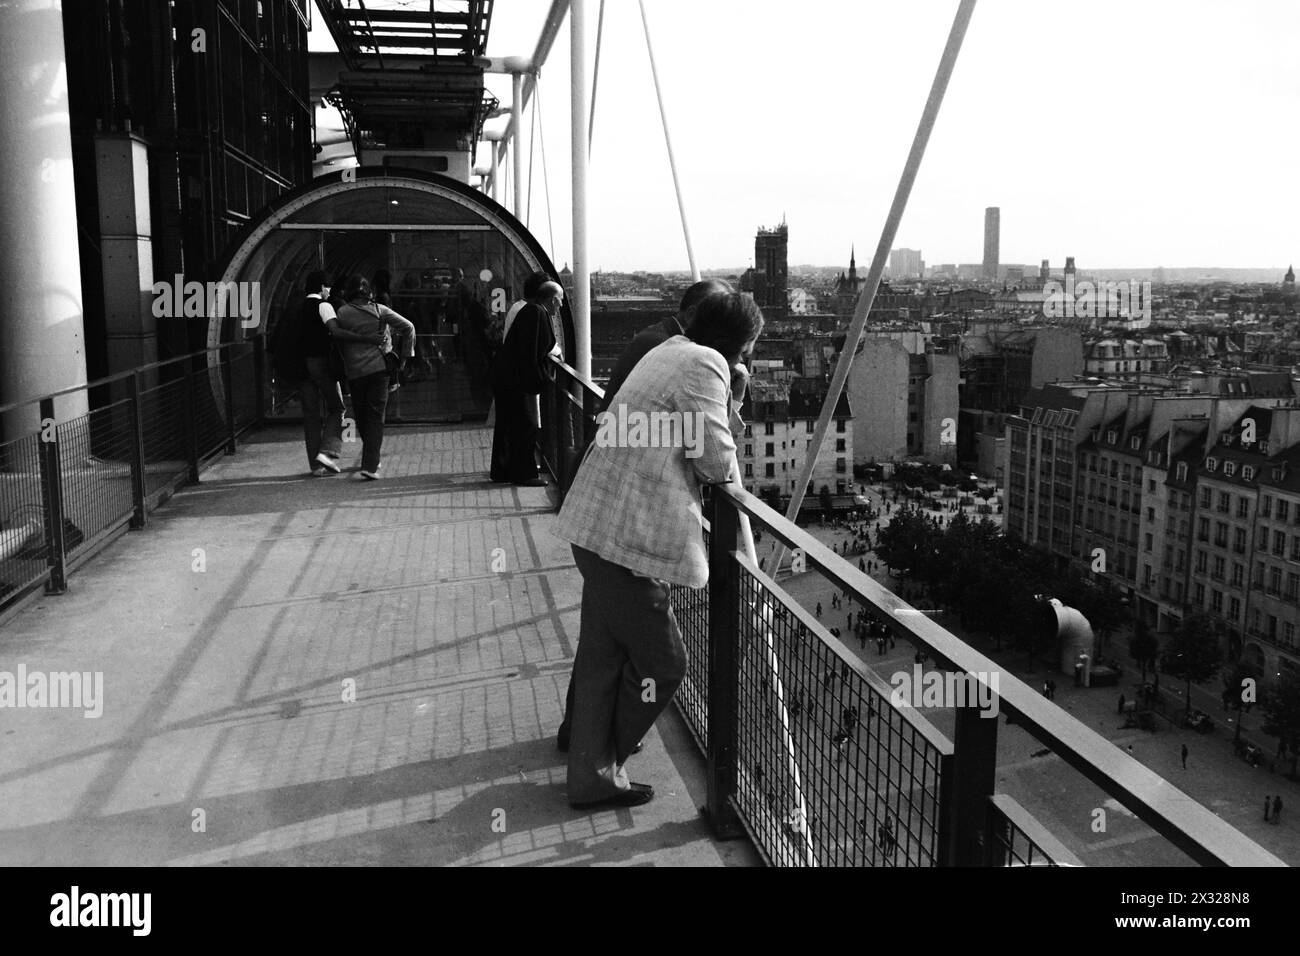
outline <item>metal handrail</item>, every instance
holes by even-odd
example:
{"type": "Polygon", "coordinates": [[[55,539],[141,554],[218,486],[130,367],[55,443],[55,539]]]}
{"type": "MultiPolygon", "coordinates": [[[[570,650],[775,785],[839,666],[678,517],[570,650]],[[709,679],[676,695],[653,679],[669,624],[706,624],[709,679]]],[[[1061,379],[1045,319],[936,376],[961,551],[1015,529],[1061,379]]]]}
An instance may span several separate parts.
{"type": "Polygon", "coordinates": [[[161,367],[223,350],[238,345],[255,345],[256,340],[266,338],[262,332],[246,339],[219,344],[133,368],[59,390],[5,404],[0,406],[0,415],[29,405],[125,380],[161,367]]]}

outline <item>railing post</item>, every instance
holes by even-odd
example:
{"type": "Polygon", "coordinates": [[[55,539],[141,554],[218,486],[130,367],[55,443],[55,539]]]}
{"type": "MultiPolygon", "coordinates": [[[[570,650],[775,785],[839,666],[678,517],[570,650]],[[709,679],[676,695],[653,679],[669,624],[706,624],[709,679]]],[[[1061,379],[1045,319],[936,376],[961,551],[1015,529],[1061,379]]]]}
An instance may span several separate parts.
{"type": "Polygon", "coordinates": [[[226,454],[235,454],[237,450],[236,438],[237,432],[234,390],[232,345],[227,345],[219,351],[219,358],[224,395],[225,413],[227,428],[226,454]]]}
{"type": "Polygon", "coordinates": [[[570,417],[572,405],[569,399],[569,386],[563,373],[558,373],[553,385],[552,392],[554,408],[553,414],[556,427],[557,461],[557,482],[561,488],[567,488],[571,484],[569,468],[572,457],[570,452],[571,440],[571,424],[570,417]]]}
{"type": "Polygon", "coordinates": [[[199,465],[196,404],[194,395],[192,373],[190,367],[192,360],[186,357],[181,366],[182,407],[183,419],[183,439],[188,467],[188,482],[199,483],[199,465]]]}
{"type": "Polygon", "coordinates": [[[45,524],[45,537],[49,570],[45,590],[48,594],[60,594],[67,591],[65,543],[64,537],[59,438],[53,398],[44,398],[38,403],[41,422],[39,461],[45,524]]]}
{"type": "Polygon", "coordinates": [[[140,373],[136,370],[126,381],[129,403],[131,427],[130,438],[131,444],[130,451],[133,512],[129,527],[133,530],[143,529],[147,523],[145,460],[144,455],[140,373]]]}
{"type": "Polygon", "coordinates": [[[990,712],[977,707],[958,707],[955,712],[953,756],[944,780],[941,804],[941,828],[939,836],[940,864],[948,866],[984,866],[988,864],[987,832],[989,799],[995,792],[997,744],[997,711],[990,712]]]}
{"type": "Polygon", "coordinates": [[[581,450],[585,452],[586,448],[594,439],[597,425],[595,421],[596,411],[596,395],[586,388],[582,388],[582,422],[581,431],[583,444],[581,450]]]}
{"type": "Polygon", "coordinates": [[[737,786],[737,752],[739,665],[740,566],[734,556],[739,526],[738,512],[730,499],[715,487],[710,511],[709,570],[709,647],[707,723],[707,812],[716,839],[732,839],[744,834],[732,802],[737,786]]]}
{"type": "Polygon", "coordinates": [[[266,403],[265,373],[266,369],[265,354],[265,337],[262,333],[253,338],[254,389],[256,408],[256,416],[255,423],[260,425],[266,417],[266,403]]]}

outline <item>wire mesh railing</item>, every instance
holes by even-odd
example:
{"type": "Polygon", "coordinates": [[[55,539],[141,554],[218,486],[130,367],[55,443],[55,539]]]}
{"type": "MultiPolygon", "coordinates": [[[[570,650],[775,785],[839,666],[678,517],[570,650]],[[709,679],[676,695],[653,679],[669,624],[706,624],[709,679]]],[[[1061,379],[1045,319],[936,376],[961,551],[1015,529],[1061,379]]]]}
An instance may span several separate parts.
{"type": "Polygon", "coordinates": [[[67,570],[109,538],[126,527],[143,527],[150,512],[182,482],[197,480],[202,461],[220,453],[233,451],[237,435],[263,420],[265,396],[263,340],[260,336],[145,366],[46,396],[0,407],[5,439],[0,445],[0,613],[42,584],[50,594],[65,590],[67,570]],[[70,406],[74,413],[57,415],[70,406]]]}
{"type": "MultiPolygon", "coordinates": [[[[688,670],[674,700],[707,760],[707,814],[719,838],[747,835],[771,864],[787,866],[939,866],[1080,865],[1069,849],[1008,794],[996,792],[999,710],[1065,763],[1100,800],[1114,800],[1179,853],[1202,865],[1281,865],[1281,861],[998,665],[852,565],[848,560],[737,486],[711,488],[704,531],[710,562],[709,584],[700,589],[673,587],[672,605],[688,653],[688,670]],[[787,590],[748,556],[738,537],[743,514],[764,536],[798,552],[802,562],[871,622],[882,647],[904,642],[916,650],[916,674],[953,689],[968,688],[943,710],[946,733],[930,720],[927,706],[900,702],[892,687],[787,590]],[[997,697],[992,711],[981,703],[980,687],[997,697]]],[[[540,444],[563,501],[595,431],[604,393],[570,367],[555,361],[542,400],[540,444]]]]}
{"type": "Polygon", "coordinates": [[[1081,866],[1079,859],[1048,831],[1014,799],[1004,794],[996,794],[989,800],[989,865],[1008,867],[1031,866],[1081,866]]]}

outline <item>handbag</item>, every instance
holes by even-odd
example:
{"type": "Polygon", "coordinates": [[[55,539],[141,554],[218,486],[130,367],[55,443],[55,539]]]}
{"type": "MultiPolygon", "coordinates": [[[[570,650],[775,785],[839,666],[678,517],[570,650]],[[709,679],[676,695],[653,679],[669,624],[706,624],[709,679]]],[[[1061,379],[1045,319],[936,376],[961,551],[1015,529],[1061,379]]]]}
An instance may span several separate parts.
{"type": "MultiPolygon", "coordinates": [[[[392,347],[389,351],[381,352],[386,371],[390,379],[390,387],[395,387],[402,384],[402,371],[404,362],[397,353],[395,342],[392,347]]],[[[382,336],[387,332],[387,327],[376,308],[374,313],[379,323],[379,331],[382,336]]]]}

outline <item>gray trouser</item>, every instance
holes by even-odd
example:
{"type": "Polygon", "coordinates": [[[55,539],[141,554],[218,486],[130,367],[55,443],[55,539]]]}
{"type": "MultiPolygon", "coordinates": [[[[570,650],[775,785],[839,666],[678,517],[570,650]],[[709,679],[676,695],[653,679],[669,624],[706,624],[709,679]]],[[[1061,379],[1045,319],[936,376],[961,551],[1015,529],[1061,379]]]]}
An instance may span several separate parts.
{"type": "Polygon", "coordinates": [[[668,583],[637,575],[582,548],[573,545],[574,558],[584,580],[578,649],[574,666],[574,688],[567,784],[569,801],[575,803],[598,801],[628,788],[628,780],[622,765],[664,710],[687,672],[685,647],[670,604],[668,583]]]}
{"type": "Polygon", "coordinates": [[[305,361],[309,377],[300,383],[300,392],[303,416],[304,439],[310,470],[319,467],[315,457],[322,451],[333,457],[338,457],[342,450],[343,419],[345,407],[339,383],[329,375],[327,358],[322,357],[307,357],[305,361]]]}

